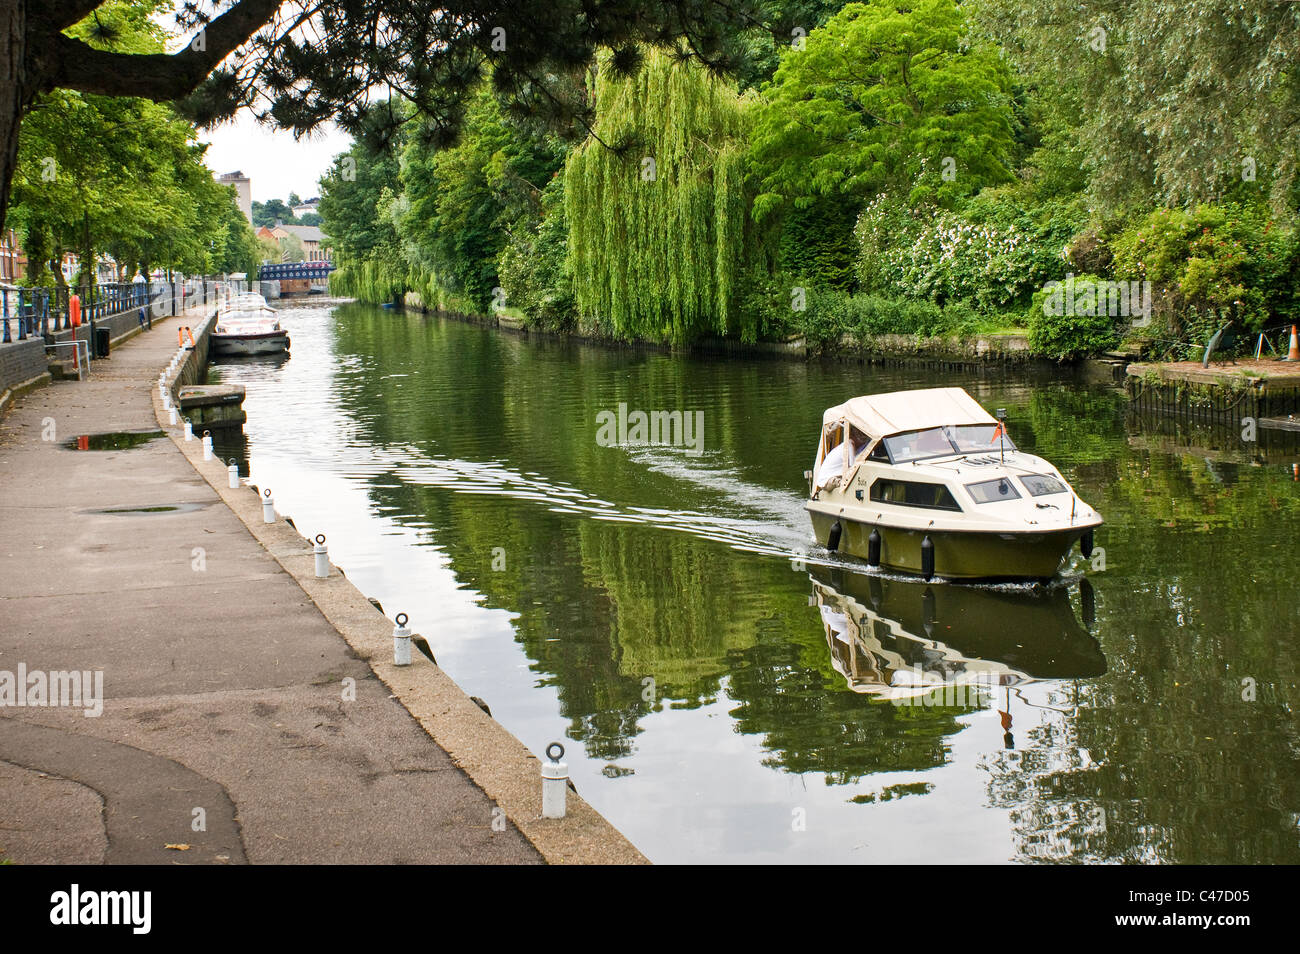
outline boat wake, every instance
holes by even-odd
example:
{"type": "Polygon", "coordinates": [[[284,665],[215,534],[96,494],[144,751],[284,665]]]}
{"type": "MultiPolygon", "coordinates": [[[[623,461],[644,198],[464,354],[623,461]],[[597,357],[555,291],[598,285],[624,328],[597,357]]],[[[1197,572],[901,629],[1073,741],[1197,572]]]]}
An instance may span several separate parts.
{"type": "MultiPolygon", "coordinates": [[[[535,473],[521,471],[502,461],[477,461],[429,456],[427,450],[415,447],[392,447],[389,474],[408,484],[439,488],[458,493],[498,496],[535,503],[554,513],[577,515],[608,522],[647,525],[723,544],[736,550],[789,561],[794,567],[818,566],[909,582],[916,578],[867,565],[863,562],[828,551],[816,543],[800,496],[747,482],[718,458],[670,453],[661,448],[635,448],[630,455],[654,472],[715,491],[727,505],[728,513],[625,505],[586,493],[570,484],[548,480],[535,473]]],[[[1001,582],[993,584],[961,584],[994,590],[1015,591],[1032,588],[1031,584],[1001,582]]],[[[1060,583],[1067,586],[1074,579],[1061,577],[1060,583]]],[[[947,582],[937,577],[934,584],[947,582]]]]}
{"type": "Polygon", "coordinates": [[[692,510],[623,505],[585,492],[576,487],[517,470],[503,462],[485,462],[448,458],[431,458],[412,449],[410,454],[398,452],[402,461],[392,469],[395,477],[411,484],[443,488],[458,493],[504,496],[534,503],[556,513],[581,515],[608,522],[649,525],[672,531],[683,532],[745,551],[794,560],[805,557],[805,549],[813,546],[810,528],[799,525],[794,519],[803,515],[797,499],[755,486],[744,490],[734,478],[725,490],[730,499],[751,504],[762,494],[762,504],[750,507],[767,517],[716,514],[692,510]],[[409,462],[418,456],[418,463],[409,462]]]}

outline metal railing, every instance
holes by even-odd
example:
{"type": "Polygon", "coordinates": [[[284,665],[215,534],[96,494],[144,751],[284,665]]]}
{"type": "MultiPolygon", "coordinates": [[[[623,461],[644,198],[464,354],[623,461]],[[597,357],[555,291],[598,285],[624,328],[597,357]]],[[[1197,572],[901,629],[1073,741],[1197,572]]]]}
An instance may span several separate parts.
{"type": "Polygon", "coordinates": [[[175,315],[195,301],[207,301],[211,293],[211,284],[201,279],[187,279],[182,277],[172,282],[160,281],[117,283],[100,283],[90,286],[65,286],[51,289],[9,286],[0,286],[0,342],[21,341],[33,336],[44,336],[48,342],[52,336],[72,328],[70,300],[76,294],[82,323],[93,324],[97,321],[136,310],[145,310],[145,319],[175,315]]]}
{"type": "Polygon", "coordinates": [[[49,303],[48,292],[44,289],[18,288],[6,286],[0,288],[0,313],[3,317],[3,329],[1,342],[8,343],[15,340],[23,340],[38,333],[48,323],[49,303]],[[16,338],[10,326],[16,324],[16,338]]]}

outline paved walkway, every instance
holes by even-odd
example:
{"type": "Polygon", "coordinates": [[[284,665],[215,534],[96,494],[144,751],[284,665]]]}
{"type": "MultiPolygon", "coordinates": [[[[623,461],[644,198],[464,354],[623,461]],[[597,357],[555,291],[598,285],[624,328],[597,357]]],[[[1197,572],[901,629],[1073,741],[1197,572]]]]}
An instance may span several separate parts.
{"type": "Polygon", "coordinates": [[[80,434],[156,428],[150,388],[175,346],[176,319],[163,321],[95,364],[90,381],[54,384],[23,397],[0,424],[0,698],[6,672],[103,671],[103,714],[87,718],[81,709],[0,706],[0,862],[235,863],[538,863],[542,858],[513,825],[494,825],[494,805],[403,708],[167,438],[122,451],[75,452],[61,443],[80,434]]]}

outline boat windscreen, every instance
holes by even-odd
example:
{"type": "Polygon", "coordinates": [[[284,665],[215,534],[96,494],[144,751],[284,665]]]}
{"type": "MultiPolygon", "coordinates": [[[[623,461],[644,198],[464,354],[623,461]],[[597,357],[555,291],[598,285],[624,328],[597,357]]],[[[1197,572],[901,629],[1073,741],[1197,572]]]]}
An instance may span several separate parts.
{"type": "Polygon", "coordinates": [[[936,427],[902,433],[885,438],[884,443],[892,461],[896,464],[929,458],[1016,450],[1015,445],[995,423],[936,427]]]}

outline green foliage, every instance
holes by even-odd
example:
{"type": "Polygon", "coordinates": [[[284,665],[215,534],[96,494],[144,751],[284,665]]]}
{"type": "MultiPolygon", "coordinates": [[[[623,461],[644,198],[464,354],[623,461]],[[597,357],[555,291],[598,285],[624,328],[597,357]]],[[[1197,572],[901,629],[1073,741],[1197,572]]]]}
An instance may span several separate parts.
{"type": "Polygon", "coordinates": [[[855,227],[859,245],[858,278],[862,289],[887,295],[926,299],[941,302],[967,300],[986,312],[1023,307],[1032,293],[1047,281],[1062,278],[1068,266],[1064,259],[1064,247],[1086,219],[1086,213],[1075,200],[1052,200],[1033,206],[1022,202],[1023,189],[987,189],[958,212],[929,209],[905,209],[881,199],[867,206],[855,227]]]}
{"type": "Polygon", "coordinates": [[[1300,139],[1300,83],[1290,58],[1282,53],[1300,45],[1300,22],[1292,5],[1260,0],[1137,0],[1116,5],[1112,0],[982,0],[971,7],[983,31],[996,39],[1026,73],[1037,73],[1053,90],[1052,95],[1077,117],[1077,132],[1096,205],[1109,210],[1156,203],[1180,206],[1227,196],[1240,199],[1272,197],[1274,209],[1293,208],[1300,139]]]}
{"type": "Polygon", "coordinates": [[[261,249],[256,235],[239,208],[233,186],[218,186],[212,202],[203,210],[201,218],[212,224],[213,232],[209,247],[207,267],[201,270],[205,273],[223,274],[236,273],[254,274],[262,259],[261,249]]]}
{"type": "Polygon", "coordinates": [[[461,141],[451,148],[434,148],[415,135],[403,151],[401,177],[403,193],[400,205],[394,207],[394,223],[401,234],[407,260],[417,268],[439,277],[448,292],[464,297],[475,311],[488,311],[500,281],[496,267],[507,242],[507,232],[523,218],[538,219],[542,189],[559,167],[563,157],[556,143],[529,137],[507,119],[494,92],[485,84],[472,101],[461,141]]]}
{"type": "Polygon", "coordinates": [[[567,262],[567,225],[564,209],[564,178],[558,174],[543,191],[541,218],[534,220],[524,219],[511,227],[508,241],[500,256],[498,270],[508,305],[522,309],[526,325],[553,330],[565,330],[576,326],[577,314],[567,262]]]}
{"type": "Polygon", "coordinates": [[[373,256],[354,260],[341,256],[335,263],[337,267],[329,276],[329,286],[331,295],[354,297],[362,301],[373,303],[391,302],[400,298],[409,288],[408,271],[404,263],[386,257],[373,256]]]}
{"type": "Polygon", "coordinates": [[[809,296],[807,321],[810,337],[816,340],[824,340],[846,334],[861,341],[879,335],[914,335],[921,338],[958,336],[978,332],[980,318],[968,304],[956,303],[941,307],[927,301],[888,298],[868,294],[852,295],[820,290],[809,296]]]}
{"type": "Polygon", "coordinates": [[[857,203],[844,197],[820,197],[807,207],[791,209],[780,223],[779,265],[781,270],[799,277],[801,283],[850,291],[857,285],[856,267],[858,256],[858,245],[854,232],[859,210],[857,203]]]}
{"type": "Polygon", "coordinates": [[[1111,242],[1114,275],[1152,281],[1161,331],[1201,346],[1224,321],[1232,320],[1256,332],[1277,315],[1289,320],[1296,315],[1296,282],[1300,256],[1294,224],[1281,224],[1258,206],[1202,205],[1189,209],[1157,209],[1139,219],[1111,242]],[[1189,326],[1194,316],[1202,326],[1193,334],[1189,326]]]}
{"type": "Polygon", "coordinates": [[[298,221],[293,217],[292,208],[282,199],[271,199],[264,203],[256,201],[251,202],[252,223],[256,227],[274,227],[277,223],[294,224],[298,221]]]}
{"type": "Polygon", "coordinates": [[[879,335],[912,335],[920,338],[969,336],[987,330],[990,321],[965,302],[953,302],[940,306],[931,302],[869,294],[852,294],[829,288],[803,289],[803,311],[793,307],[792,290],[801,286],[790,276],[781,275],[766,279],[753,279],[743,306],[764,330],[764,337],[779,337],[800,333],[813,347],[831,345],[845,335],[861,342],[879,335]]]}
{"type": "Polygon", "coordinates": [[[887,190],[913,204],[929,201],[947,205],[987,184],[1007,180],[1014,143],[1009,95],[1011,77],[995,49],[967,42],[964,14],[952,0],[922,0],[914,4],[875,0],[850,4],[807,37],[805,48],[785,50],[773,82],[766,89],[756,120],[749,163],[763,190],[754,203],[759,220],[791,203],[806,204],[812,196],[846,194],[866,198],[887,190]]]}
{"type": "MultiPolygon", "coordinates": [[[[1125,281],[1152,280],[1156,339],[1199,345],[1228,318],[1251,329],[1296,317],[1297,239],[1290,215],[1269,218],[1261,197],[1282,168],[1261,171],[1259,183],[1211,177],[1228,199],[1183,210],[1149,210],[1163,187],[1155,169],[1180,165],[1158,132],[1114,112],[1138,75],[1153,90],[1149,62],[1116,77],[1117,50],[1132,50],[1135,13],[1106,12],[1107,50],[1090,50],[1087,22],[1048,23],[1018,0],[859,2],[841,8],[821,0],[773,0],[762,7],[766,25],[741,37],[755,55],[740,74],[742,85],[763,87],[761,95],[738,96],[725,82],[670,53],[625,49],[605,54],[585,93],[594,135],[567,155],[561,142],[521,132],[540,127],[534,115],[504,108],[500,92],[477,86],[463,118],[464,135],[454,146],[438,136],[439,123],[421,123],[418,136],[397,133],[401,165],[353,146],[354,183],[327,178],[321,213],[345,264],[336,284],[386,299],[404,291],[482,313],[498,287],[528,325],[679,343],[714,334],[754,341],[802,334],[814,341],[875,334],[951,335],[1031,321],[1038,352],[1063,360],[1115,346],[1116,323],[1084,315],[1042,316],[1044,286],[1070,272],[1125,281]],[[1030,35],[1082,47],[1059,48],[1065,71],[1009,73],[1002,51],[1030,70],[1048,62],[1022,45],[1013,27],[1023,15],[1030,35]],[[1101,137],[1089,96],[1114,120],[1113,137],[1101,137]],[[802,48],[790,44],[795,26],[809,30],[802,48]],[[804,289],[805,311],[793,308],[795,288],[804,289]],[[1129,192],[1113,188],[1116,171],[1129,180],[1129,192]]],[[[366,140],[391,138],[409,113],[379,109],[366,140]]],[[[1207,0],[1192,19],[1221,4],[1207,0]]],[[[1158,103],[1145,116],[1166,114],[1158,103]]]]}
{"type": "Polygon", "coordinates": [[[340,260],[355,262],[378,255],[393,255],[399,238],[391,221],[378,213],[381,203],[385,201],[385,191],[397,182],[400,169],[397,157],[389,151],[376,147],[369,136],[363,134],[357,138],[347,152],[335,157],[330,169],[320,180],[321,200],[319,207],[324,232],[328,234],[340,260]]]}
{"type": "Polygon", "coordinates": [[[764,0],[761,5],[765,28],[754,28],[744,32],[745,58],[736,74],[741,91],[761,88],[763,84],[771,80],[779,65],[782,52],[806,41],[808,33],[821,26],[842,8],[843,0],[764,0]]]}
{"type": "Polygon", "coordinates": [[[747,226],[747,199],[741,170],[748,127],[745,99],[703,70],[663,53],[649,52],[636,76],[622,79],[606,61],[595,80],[596,136],[571,153],[565,172],[570,264],[577,303],[584,323],[598,332],[620,337],[684,343],[704,334],[731,335],[753,341],[758,331],[737,307],[740,275],[754,251],[747,226]]]}
{"type": "MultiPolygon", "coordinates": [[[[1074,360],[1115,348],[1122,339],[1130,319],[1108,315],[1105,308],[1063,309],[1054,308],[1049,302],[1049,291],[1044,289],[1036,293],[1025,316],[1030,348],[1036,354],[1062,362],[1074,360]],[[1088,315],[1086,311],[1099,311],[1088,315]],[[1060,309],[1063,314],[1053,314],[1060,309]]],[[[1078,300],[1098,301],[1098,283],[1106,280],[1094,275],[1073,276],[1073,287],[1078,300]]]]}
{"type": "MultiPolygon", "coordinates": [[[[118,263],[121,280],[157,267],[178,268],[192,273],[220,270],[223,265],[247,262],[256,243],[236,207],[231,191],[213,181],[193,126],[177,117],[172,108],[136,98],[116,98],[58,90],[40,97],[22,127],[13,190],[12,223],[19,228],[30,251],[29,281],[38,284],[63,282],[62,271],[48,267],[66,251],[75,251],[84,265],[106,252],[118,263]]],[[[157,4],[117,2],[101,7],[98,19],[84,22],[70,31],[94,46],[135,53],[161,51],[165,37],[149,17],[157,4]]],[[[80,280],[95,280],[89,269],[80,280]]]]}

